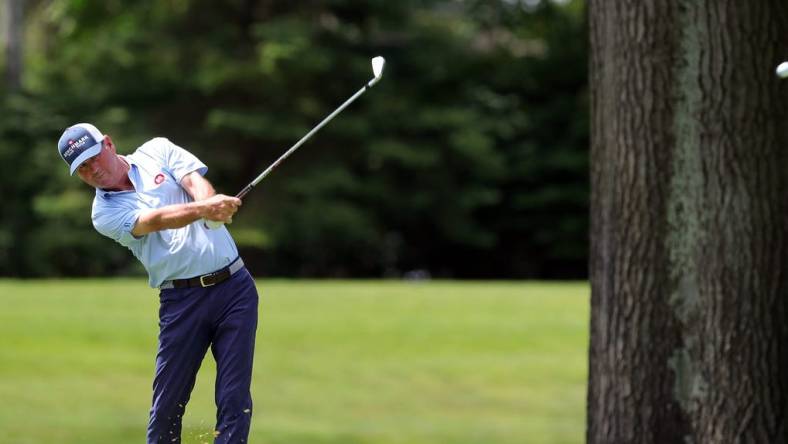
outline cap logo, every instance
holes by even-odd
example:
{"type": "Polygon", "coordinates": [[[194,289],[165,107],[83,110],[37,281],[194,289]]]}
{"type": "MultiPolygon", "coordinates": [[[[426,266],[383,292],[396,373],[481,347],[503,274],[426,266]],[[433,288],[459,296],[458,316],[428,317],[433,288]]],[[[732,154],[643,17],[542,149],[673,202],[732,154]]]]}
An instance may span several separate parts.
{"type": "Polygon", "coordinates": [[[68,148],[63,154],[64,158],[68,158],[72,156],[76,150],[80,150],[90,138],[89,135],[84,135],[75,141],[70,139],[68,142],[68,148]]]}

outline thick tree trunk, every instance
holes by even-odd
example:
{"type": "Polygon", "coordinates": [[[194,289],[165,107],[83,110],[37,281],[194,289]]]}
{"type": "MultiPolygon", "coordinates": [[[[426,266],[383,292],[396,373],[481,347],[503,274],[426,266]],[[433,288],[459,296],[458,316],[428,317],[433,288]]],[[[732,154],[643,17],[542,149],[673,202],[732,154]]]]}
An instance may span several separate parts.
{"type": "Polygon", "coordinates": [[[18,90],[21,86],[22,65],[23,21],[23,12],[24,0],[4,0],[3,23],[3,27],[6,33],[5,46],[5,77],[7,86],[11,90],[18,90]]]}
{"type": "Polygon", "coordinates": [[[780,84],[773,69],[788,53],[788,4],[780,0],[747,1],[725,0],[668,0],[634,1],[590,0],[592,123],[591,162],[591,268],[592,300],[587,439],[589,443],[788,443],[788,261],[788,80],[780,84]]]}

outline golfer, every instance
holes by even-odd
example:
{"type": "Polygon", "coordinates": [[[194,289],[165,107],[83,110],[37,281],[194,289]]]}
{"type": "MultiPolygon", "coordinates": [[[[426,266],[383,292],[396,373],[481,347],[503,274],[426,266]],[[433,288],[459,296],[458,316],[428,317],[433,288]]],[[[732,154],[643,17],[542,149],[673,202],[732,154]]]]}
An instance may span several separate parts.
{"type": "Polygon", "coordinates": [[[97,231],[128,248],[147,270],[151,287],[160,289],[159,337],[152,405],[147,433],[148,444],[180,442],[182,419],[200,366],[209,346],[217,364],[215,399],[218,408],[214,443],[241,443],[247,441],[252,410],[250,387],[257,320],[258,296],[254,282],[239,256],[235,243],[226,228],[209,229],[203,220],[229,222],[241,203],[238,198],[217,194],[204,176],[208,168],[198,158],[164,138],[153,138],[129,155],[118,155],[112,139],[90,124],[80,123],[65,129],[58,143],[59,154],[68,165],[71,172],[96,190],[92,210],[92,222],[97,231]]]}

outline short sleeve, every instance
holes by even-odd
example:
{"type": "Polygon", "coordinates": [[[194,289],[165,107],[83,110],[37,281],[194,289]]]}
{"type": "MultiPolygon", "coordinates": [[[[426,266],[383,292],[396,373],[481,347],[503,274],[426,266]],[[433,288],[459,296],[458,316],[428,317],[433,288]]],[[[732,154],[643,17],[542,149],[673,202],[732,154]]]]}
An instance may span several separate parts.
{"type": "Polygon", "coordinates": [[[194,155],[186,150],[174,144],[167,139],[161,137],[164,152],[165,164],[175,179],[179,183],[184,176],[194,171],[198,171],[200,175],[205,175],[208,169],[206,165],[202,162],[194,155]]]}
{"type": "Polygon", "coordinates": [[[196,171],[204,176],[209,168],[195,156],[186,150],[176,145],[166,138],[162,137],[158,137],[148,141],[138,149],[135,155],[143,155],[147,156],[159,165],[167,169],[179,184],[183,177],[192,172],[196,171]]]}
{"type": "Polygon", "coordinates": [[[133,235],[132,231],[142,211],[141,209],[119,208],[114,206],[100,205],[101,206],[94,205],[92,217],[92,221],[95,229],[103,235],[112,239],[124,246],[129,247],[133,244],[140,241],[142,237],[138,238],[133,235]]]}

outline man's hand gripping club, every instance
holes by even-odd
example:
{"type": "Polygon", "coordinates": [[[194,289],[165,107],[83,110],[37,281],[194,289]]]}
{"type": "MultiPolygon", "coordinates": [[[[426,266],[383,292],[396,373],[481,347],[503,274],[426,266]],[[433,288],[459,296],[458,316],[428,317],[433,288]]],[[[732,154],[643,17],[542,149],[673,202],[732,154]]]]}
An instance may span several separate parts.
{"type": "Polygon", "coordinates": [[[242,203],[241,199],[234,197],[221,194],[217,194],[207,199],[197,202],[204,205],[202,217],[209,226],[213,225],[217,228],[223,224],[228,224],[232,223],[232,217],[238,210],[242,203]]]}

